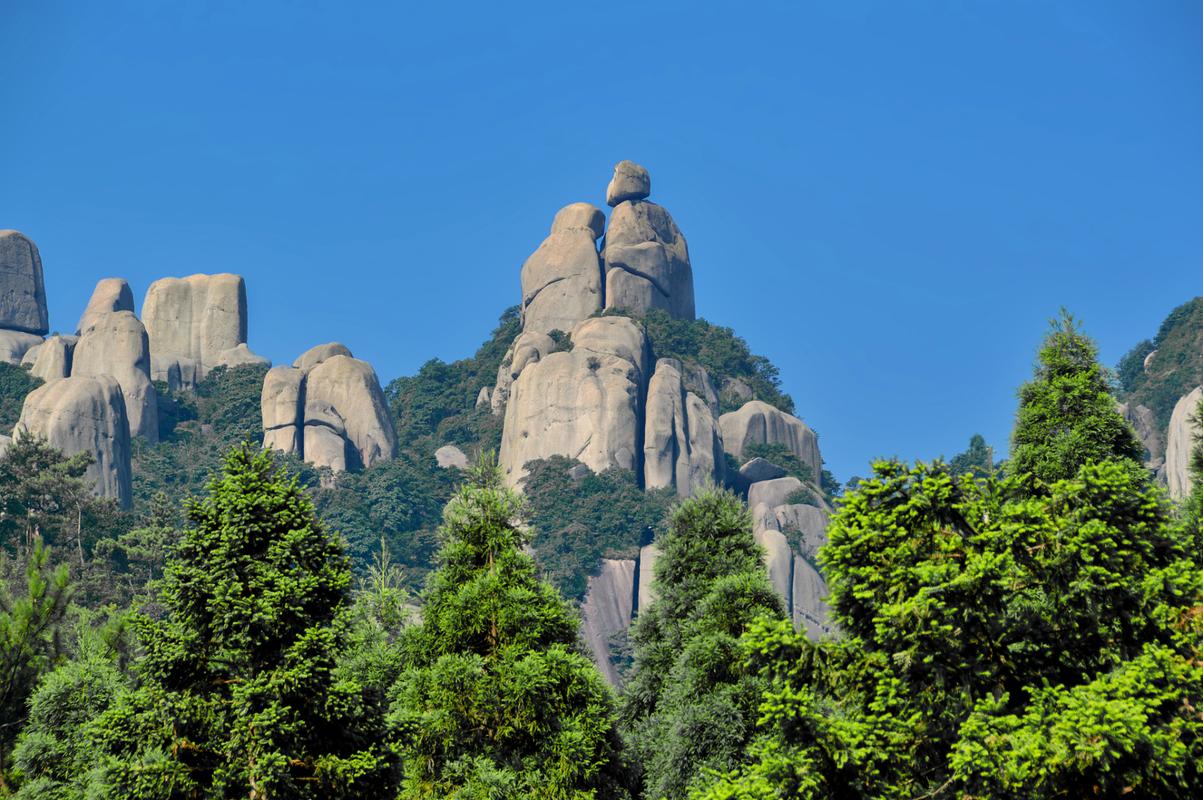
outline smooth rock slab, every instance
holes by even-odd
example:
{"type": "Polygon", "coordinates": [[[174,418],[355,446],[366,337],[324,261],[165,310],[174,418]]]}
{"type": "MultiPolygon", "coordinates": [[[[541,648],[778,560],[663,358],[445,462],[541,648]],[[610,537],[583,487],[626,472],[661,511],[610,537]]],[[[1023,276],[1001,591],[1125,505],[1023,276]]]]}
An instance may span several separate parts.
{"type": "Polygon", "coordinates": [[[611,660],[610,638],[630,628],[633,612],[634,584],[636,562],[632,559],[617,560],[604,558],[599,573],[589,579],[585,599],[581,609],[582,623],[582,637],[588,645],[598,668],[610,684],[616,687],[619,683],[619,676],[611,660]]]}
{"type": "Polygon", "coordinates": [[[700,486],[720,480],[724,463],[721,440],[715,420],[708,405],[694,393],[686,390],[680,362],[673,359],[660,359],[648,386],[646,405],[643,454],[645,487],[649,489],[674,487],[679,497],[687,497],[700,486]]]}
{"type": "Polygon", "coordinates": [[[1198,426],[1192,419],[1195,415],[1201,398],[1203,398],[1203,387],[1197,387],[1179,400],[1173,410],[1168,428],[1165,461],[1166,482],[1172,499],[1181,500],[1189,495],[1193,487],[1193,480],[1190,474],[1190,455],[1200,431],[1198,426]]]}

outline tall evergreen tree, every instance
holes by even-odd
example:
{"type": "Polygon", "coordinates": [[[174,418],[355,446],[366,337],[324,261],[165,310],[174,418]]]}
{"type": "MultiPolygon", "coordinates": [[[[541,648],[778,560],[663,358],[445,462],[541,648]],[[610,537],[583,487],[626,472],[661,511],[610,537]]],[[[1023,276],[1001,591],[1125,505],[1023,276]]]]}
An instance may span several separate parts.
{"type": "Polygon", "coordinates": [[[142,616],[135,620],[146,655],[136,666],[139,688],[120,696],[95,727],[96,745],[103,757],[88,795],[115,798],[355,798],[388,796],[395,785],[394,766],[386,745],[383,712],[354,682],[334,680],[335,664],[345,644],[350,570],[337,540],[324,532],[297,480],[279,473],[269,454],[244,447],[231,451],[205,498],[189,504],[190,527],[184,530],[163,579],[161,600],[168,613],[161,621],[142,616]]]}
{"type": "Polygon", "coordinates": [[[684,798],[691,783],[708,770],[728,771],[739,765],[754,731],[764,680],[743,667],[738,640],[753,620],[762,617],[784,619],[782,603],[770,585],[762,563],[762,551],[753,538],[751,517],[745,505],[730,492],[708,487],[680,505],[672,514],[669,529],[658,543],[663,552],[655,564],[654,601],[639,613],[632,635],[635,656],[634,669],[625,693],[622,716],[636,762],[642,765],[645,798],[684,798]]]}
{"type": "Polygon", "coordinates": [[[494,463],[482,462],[445,509],[438,569],[429,578],[420,624],[406,629],[401,638],[406,670],[394,687],[390,719],[398,735],[405,765],[401,798],[485,798],[602,799],[629,797],[610,690],[579,646],[577,617],[554,588],[538,579],[533,561],[522,550],[526,537],[521,525],[522,499],[504,486],[494,463]]]}
{"type": "Polygon", "coordinates": [[[1143,455],[1143,447],[1130,426],[1117,411],[1106,373],[1098,362],[1096,345],[1078,329],[1076,321],[1067,312],[1054,322],[1040,349],[1034,378],[1019,389],[1020,404],[1012,439],[1010,470],[1019,475],[1028,474],[1045,485],[1074,477],[1083,465],[1111,459],[1125,459],[1139,464],[1143,455]]]}

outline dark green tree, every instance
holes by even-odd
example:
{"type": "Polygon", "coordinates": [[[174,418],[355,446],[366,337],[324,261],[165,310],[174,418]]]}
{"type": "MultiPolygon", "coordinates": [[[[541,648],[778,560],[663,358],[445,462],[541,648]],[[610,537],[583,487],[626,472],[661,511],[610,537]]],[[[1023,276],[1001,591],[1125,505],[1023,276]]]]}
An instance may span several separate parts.
{"type": "Polygon", "coordinates": [[[762,617],[778,620],[785,618],[781,602],[768,581],[762,562],[763,552],[753,539],[751,517],[745,505],[732,492],[705,488],[674,510],[667,533],[657,541],[662,553],[655,563],[654,601],[638,615],[633,631],[634,669],[625,691],[622,718],[635,761],[642,765],[645,798],[684,798],[690,785],[709,770],[727,771],[739,766],[753,733],[765,680],[746,669],[740,656],[739,639],[753,620],[762,617]]]}
{"type": "Polygon", "coordinates": [[[271,455],[242,446],[231,451],[205,497],[187,508],[191,525],[184,530],[163,579],[161,601],[168,613],[164,619],[134,618],[145,654],[134,668],[140,684],[106,711],[96,727],[96,747],[102,755],[91,795],[116,798],[353,798],[389,796],[395,784],[394,765],[385,742],[383,711],[354,681],[334,680],[336,664],[345,646],[350,570],[337,540],[324,532],[298,482],[275,469],[271,455]]]}
{"type": "MultiPolygon", "coordinates": [[[[49,548],[36,539],[27,555],[23,579],[13,586],[7,581],[0,585],[0,769],[7,770],[12,745],[27,717],[27,702],[41,676],[50,670],[65,653],[61,630],[71,595],[67,566],[51,567],[49,548]]],[[[0,774],[0,787],[8,785],[0,774]]]]}
{"type": "Polygon", "coordinates": [[[1013,433],[1009,469],[1017,475],[1029,474],[1043,485],[1074,477],[1082,465],[1117,458],[1138,462],[1142,461],[1144,449],[1132,429],[1119,413],[1106,374],[1098,362],[1096,345],[1079,330],[1074,319],[1065,312],[1055,320],[1041,347],[1033,379],[1021,387],[1019,393],[1020,404],[1013,433]]]}
{"type": "Polygon", "coordinates": [[[960,475],[967,474],[973,477],[986,477],[994,471],[993,451],[987,444],[983,436],[975,433],[971,438],[967,450],[953,457],[949,462],[949,468],[953,475],[960,475]]]}
{"type": "Polygon", "coordinates": [[[391,719],[405,760],[401,798],[600,798],[626,798],[628,775],[622,759],[611,692],[580,647],[576,616],[554,588],[538,579],[533,561],[523,551],[522,500],[504,485],[496,465],[485,460],[445,508],[438,568],[429,578],[420,624],[406,629],[401,638],[406,669],[392,691],[391,719]]]}

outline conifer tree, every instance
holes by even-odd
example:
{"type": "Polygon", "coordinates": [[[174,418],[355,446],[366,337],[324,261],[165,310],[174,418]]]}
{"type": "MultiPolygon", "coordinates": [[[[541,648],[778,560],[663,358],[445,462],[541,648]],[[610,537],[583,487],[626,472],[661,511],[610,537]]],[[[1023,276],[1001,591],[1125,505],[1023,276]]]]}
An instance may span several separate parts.
{"type": "Polygon", "coordinates": [[[335,665],[345,643],[350,570],[337,540],[324,532],[298,482],[278,472],[269,454],[244,447],[231,451],[205,497],[189,505],[190,526],[184,530],[162,581],[161,601],[168,613],[164,619],[135,618],[145,655],[136,666],[139,688],[121,695],[95,725],[95,743],[102,755],[88,796],[128,799],[248,797],[254,799],[388,797],[395,787],[395,766],[386,746],[383,713],[354,682],[335,680],[335,665]]]}
{"type": "Polygon", "coordinates": [[[1079,331],[1076,321],[1065,311],[1054,322],[1040,349],[1034,378],[1019,389],[1020,404],[1013,434],[1009,469],[1016,475],[1028,474],[1046,486],[1058,480],[1073,478],[1084,464],[1121,458],[1139,464],[1144,450],[1132,429],[1119,413],[1105,372],[1097,360],[1097,349],[1093,341],[1079,331]]]}
{"type": "Polygon", "coordinates": [[[625,693],[622,716],[635,761],[642,766],[645,798],[684,798],[691,782],[708,770],[728,771],[739,764],[754,731],[764,680],[742,667],[738,639],[756,617],[784,618],[781,602],[769,583],[762,562],[762,551],[753,538],[751,517],[745,505],[730,492],[707,487],[680,505],[672,514],[669,529],[658,543],[663,552],[655,563],[654,601],[639,613],[633,630],[634,668],[625,693]]]}
{"type": "Polygon", "coordinates": [[[404,777],[400,798],[481,798],[604,799],[629,797],[610,691],[579,645],[577,618],[554,588],[538,579],[533,560],[522,551],[521,498],[504,486],[496,464],[484,460],[445,508],[438,568],[429,578],[420,623],[405,630],[401,638],[406,670],[393,688],[390,718],[403,754],[404,777]]]}

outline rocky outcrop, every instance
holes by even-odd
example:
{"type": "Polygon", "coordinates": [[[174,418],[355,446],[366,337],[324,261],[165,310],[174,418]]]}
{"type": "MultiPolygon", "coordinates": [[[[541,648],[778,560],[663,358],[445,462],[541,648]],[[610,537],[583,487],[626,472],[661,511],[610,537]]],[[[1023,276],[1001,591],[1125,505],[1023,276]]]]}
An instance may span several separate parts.
{"type": "Polygon", "coordinates": [[[96,322],[102,315],[113,312],[124,311],[135,312],[132,292],[126,280],[119,278],[105,278],[98,282],[86,308],[77,325],[76,334],[82,334],[96,322]]]}
{"type": "Polygon", "coordinates": [[[822,463],[816,434],[801,420],[762,401],[752,400],[742,406],[739,410],[722,415],[718,420],[725,450],[737,459],[742,459],[748,447],[758,444],[782,444],[812,471],[812,480],[818,481],[821,475],[822,463]]]}
{"type": "Polygon", "coordinates": [[[744,464],[740,467],[739,474],[742,481],[748,485],[761,481],[772,480],[786,476],[786,470],[762,457],[755,457],[744,464]]]}
{"type": "MultiPolygon", "coordinates": [[[[42,336],[49,332],[47,305],[41,259],[37,248],[31,240],[15,230],[0,230],[0,329],[42,336]]],[[[21,357],[18,353],[15,361],[8,359],[10,363],[19,363],[21,357]]]]}
{"type": "Polygon", "coordinates": [[[43,342],[43,336],[20,331],[0,329],[0,361],[16,365],[21,363],[26,353],[43,342]]]}
{"type": "Polygon", "coordinates": [[[619,685],[619,676],[612,662],[610,645],[612,638],[629,630],[633,614],[636,562],[628,559],[621,560],[603,559],[599,573],[589,579],[586,596],[581,609],[583,638],[588,645],[599,668],[611,685],[619,685]]]}
{"type": "Polygon", "coordinates": [[[1144,447],[1146,451],[1145,467],[1155,472],[1161,468],[1165,460],[1165,442],[1153,411],[1147,407],[1139,404],[1119,404],[1117,408],[1133,428],[1144,447]]]}
{"type": "Polygon", "coordinates": [[[142,319],[149,335],[151,350],[151,374],[153,379],[167,382],[173,389],[194,387],[213,367],[238,363],[266,363],[266,359],[255,356],[245,347],[247,336],[247,304],[245,284],[241,276],[224,273],[211,275],[198,274],[183,278],[165,278],[154,282],[149,289],[143,305],[142,319]]]}
{"type": "Polygon", "coordinates": [[[344,346],[332,343],[309,350],[294,362],[305,367],[274,367],[265,376],[261,398],[261,411],[264,429],[264,447],[297,454],[308,463],[340,472],[351,468],[368,467],[395,456],[396,437],[380,383],[370,364],[354,358],[344,346]]]}
{"type": "Polygon", "coordinates": [[[606,195],[607,205],[614,207],[627,200],[641,200],[647,198],[651,192],[650,175],[645,168],[629,160],[624,160],[615,165],[613,176],[607,188],[606,195]]]}
{"type": "Polygon", "coordinates": [[[596,242],[603,232],[604,217],[600,210],[587,203],[574,203],[560,210],[555,217],[550,234],[522,266],[521,273],[523,329],[527,331],[549,332],[553,330],[569,331],[582,321],[601,310],[603,305],[603,286],[601,265],[596,242]]]}
{"type": "Polygon", "coordinates": [[[94,461],[85,474],[99,495],[115,499],[121,507],[129,508],[131,500],[130,435],[121,388],[116,379],[106,376],[89,377],[74,376],[47,383],[31,392],[25,399],[20,418],[14,431],[15,435],[29,434],[43,438],[52,446],[70,455],[82,452],[92,453],[94,461]]]}
{"type": "MultiPolygon", "coordinates": [[[[660,359],[648,386],[646,403],[643,456],[645,486],[649,489],[675,488],[679,497],[686,497],[703,484],[721,481],[724,462],[722,444],[715,419],[708,404],[696,394],[686,389],[680,362],[674,359],[660,359]]],[[[709,383],[703,372],[703,379],[709,383]]]]}
{"type": "Polygon", "coordinates": [[[494,415],[504,415],[513,383],[527,365],[539,361],[542,356],[553,352],[557,349],[555,341],[546,333],[539,331],[525,331],[518,335],[505,354],[499,367],[495,386],[490,397],[491,410],[494,415]]]}
{"type": "Polygon", "coordinates": [[[447,469],[453,468],[458,469],[466,469],[469,463],[467,455],[459,448],[453,445],[443,445],[435,451],[435,456],[436,462],[440,468],[447,469]]]}
{"type": "MultiPolygon", "coordinates": [[[[84,377],[112,377],[121,387],[130,434],[154,442],[158,442],[158,412],[157,395],[150,378],[150,353],[147,333],[141,322],[128,310],[93,314],[74,348],[70,361],[70,375],[84,377]]],[[[53,338],[42,349],[49,348],[53,338]]]]}
{"type": "Polygon", "coordinates": [[[655,565],[661,554],[659,547],[654,542],[642,547],[639,554],[638,567],[638,580],[636,600],[636,612],[643,611],[655,600],[656,594],[653,585],[655,578],[655,565]]]}
{"type": "Polygon", "coordinates": [[[1200,433],[1200,428],[1195,418],[1200,399],[1203,398],[1203,387],[1196,387],[1191,392],[1179,399],[1172,412],[1166,439],[1165,476],[1170,495],[1173,499],[1180,500],[1188,496],[1193,488],[1193,481],[1190,474],[1190,454],[1200,433]]]}
{"type": "Polygon", "coordinates": [[[832,633],[833,629],[829,620],[829,609],[826,603],[828,588],[821,574],[810,562],[800,556],[795,556],[792,582],[791,613],[795,626],[804,631],[810,639],[815,640],[832,633]]]}
{"type": "Polygon", "coordinates": [[[693,319],[695,315],[693,278],[686,240],[669,213],[660,206],[642,199],[628,199],[617,203],[610,217],[602,255],[605,274],[605,308],[642,314],[652,309],[662,309],[678,319],[693,319]]]}
{"type": "Polygon", "coordinates": [[[805,484],[797,478],[792,476],[785,477],[753,483],[748,490],[748,506],[754,510],[761,505],[771,509],[788,504],[792,495],[796,492],[805,488],[805,484]]]}
{"type": "Polygon", "coordinates": [[[769,580],[776,592],[783,598],[787,607],[792,593],[792,579],[793,557],[788,540],[782,532],[774,528],[762,529],[758,528],[754,530],[754,539],[764,550],[764,561],[769,580]]]}
{"type": "Polygon", "coordinates": [[[643,427],[643,403],[649,360],[647,341],[640,327],[626,317],[613,316],[587,319],[571,332],[572,349],[543,355],[538,361],[525,363],[512,385],[506,411],[499,460],[510,486],[517,485],[525,475],[524,465],[529,461],[561,455],[577,459],[598,473],[613,466],[638,472],[641,466],[643,427]]]}

